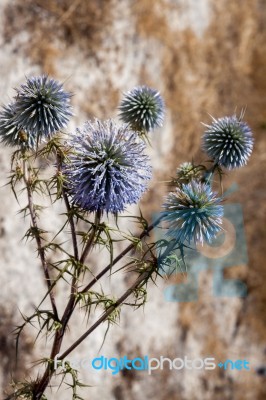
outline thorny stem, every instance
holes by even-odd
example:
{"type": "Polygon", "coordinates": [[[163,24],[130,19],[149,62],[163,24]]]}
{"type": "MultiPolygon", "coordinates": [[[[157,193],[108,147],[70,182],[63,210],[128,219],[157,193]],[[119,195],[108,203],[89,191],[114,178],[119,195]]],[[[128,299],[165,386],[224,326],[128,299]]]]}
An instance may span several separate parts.
{"type": "Polygon", "coordinates": [[[74,255],[75,259],[78,259],[79,257],[78,247],[77,243],[77,239],[74,221],[73,217],[71,214],[71,208],[69,202],[68,197],[66,193],[64,187],[62,190],[63,197],[66,207],[68,214],[68,219],[70,226],[72,239],[74,255]]]}
{"type": "Polygon", "coordinates": [[[139,287],[149,276],[151,273],[151,271],[144,271],[138,278],[134,283],[116,302],[116,303],[109,307],[105,313],[85,332],[82,336],[67,349],[63,354],[58,357],[58,360],[62,360],[68,355],[81,343],[103,322],[109,317],[112,312],[116,309],[131,295],[133,291],[139,287]]]}
{"type": "Polygon", "coordinates": [[[28,176],[28,168],[26,164],[26,160],[23,158],[23,179],[26,186],[28,201],[28,205],[30,213],[32,225],[34,229],[35,233],[35,237],[38,251],[42,265],[46,283],[48,288],[49,295],[53,311],[55,320],[59,321],[58,320],[58,313],[55,300],[54,294],[52,289],[52,285],[47,263],[44,249],[42,245],[42,241],[39,232],[36,213],[34,209],[32,193],[30,179],[28,176]]]}
{"type": "MultiPolygon", "coordinates": [[[[64,185],[62,188],[62,194],[65,205],[66,206],[67,214],[68,221],[70,225],[73,249],[75,261],[79,259],[79,255],[75,225],[73,216],[71,212],[71,208],[65,188],[64,189],[64,185]]],[[[62,174],[62,159],[61,155],[57,150],[57,162],[58,174],[62,174]]],[[[76,276],[74,275],[72,280],[71,287],[71,295],[76,293],[77,290],[76,285],[76,276]]]]}
{"type": "MultiPolygon", "coordinates": [[[[112,263],[111,263],[102,270],[98,275],[94,277],[91,281],[80,293],[84,293],[88,291],[99,279],[109,271],[111,270],[114,265],[118,262],[129,252],[135,248],[135,244],[133,243],[128,246],[114,259],[112,263]]],[[[154,227],[158,225],[162,218],[162,216],[160,216],[155,222],[145,229],[142,232],[139,236],[139,240],[143,239],[146,236],[154,229],[154,227]]]]}
{"type": "Polygon", "coordinates": [[[212,179],[215,172],[216,168],[219,168],[219,166],[217,162],[215,162],[213,166],[206,170],[207,171],[205,172],[209,174],[207,178],[206,180],[205,178],[205,181],[207,184],[211,182],[212,179]]]}
{"type": "MultiPolygon", "coordinates": [[[[97,326],[107,319],[110,314],[118,307],[122,304],[125,299],[147,278],[151,271],[145,271],[125,293],[118,300],[115,304],[111,306],[93,326],[67,350],[63,354],[59,359],[61,359],[67,355],[85,339],[91,332],[95,330],[97,326]]],[[[62,328],[56,332],[50,357],[50,359],[54,359],[56,355],[60,352],[65,331],[70,318],[76,306],[75,297],[72,293],[62,318],[62,328]]],[[[53,366],[47,366],[45,373],[38,384],[37,384],[33,394],[33,400],[40,400],[54,373],[53,366]]],[[[90,283],[81,293],[88,290],[92,285],[98,281],[98,279],[111,269],[113,265],[123,258],[127,253],[135,248],[135,244],[131,244],[115,258],[112,264],[110,264],[99,274],[90,283]]],[[[140,240],[147,236],[161,220],[163,217],[159,217],[155,222],[145,229],[142,232],[139,237],[140,240]]],[[[80,262],[87,255],[89,250],[87,244],[80,259],[80,262]]],[[[91,235],[88,241],[92,242],[91,235]]],[[[95,229],[94,236],[96,231],[95,229]]],[[[94,225],[95,228],[96,223],[94,225]]]]}
{"type": "MultiPolygon", "coordinates": [[[[69,300],[62,317],[62,325],[63,333],[74,310],[75,306],[75,301],[76,297],[75,297],[77,290],[76,286],[77,278],[78,277],[74,276],[72,282],[71,294],[69,300]]],[[[100,214],[97,212],[95,216],[95,222],[92,228],[92,230],[90,236],[83,252],[79,261],[82,265],[84,263],[85,259],[92,247],[94,243],[95,236],[97,232],[100,221],[100,214]]]]}
{"type": "MultiPolygon", "coordinates": [[[[154,269],[150,269],[145,271],[138,277],[134,283],[113,305],[109,307],[106,311],[87,331],[62,354],[58,358],[58,360],[62,360],[66,357],[94,331],[102,322],[106,321],[108,317],[112,314],[112,312],[116,309],[131,295],[133,291],[142,286],[144,282],[146,282],[148,277],[152,274],[153,270],[154,269]]],[[[166,258],[169,253],[173,250],[175,246],[175,241],[166,250],[162,258],[166,258]]],[[[156,223],[158,224],[163,217],[159,217],[156,222],[149,227],[149,231],[153,229],[156,223]]],[[[157,263],[157,259],[154,257],[153,263],[157,263]]]]}
{"type": "MultiPolygon", "coordinates": [[[[60,351],[66,328],[70,318],[73,312],[75,307],[76,291],[76,286],[77,278],[75,275],[72,280],[71,289],[71,294],[63,315],[61,321],[62,325],[60,329],[56,331],[51,352],[50,359],[54,359],[54,358],[60,351]]],[[[54,368],[48,365],[43,376],[36,386],[34,390],[33,396],[33,400],[40,400],[42,395],[47,387],[54,372],[54,368]]],[[[94,243],[95,236],[97,232],[100,221],[100,213],[96,212],[95,218],[95,222],[92,228],[92,230],[87,243],[83,252],[79,260],[79,259],[75,257],[76,261],[79,261],[83,264],[86,258],[94,243]]],[[[72,236],[76,234],[75,230],[71,230],[72,236]]],[[[66,206],[69,205],[68,198],[67,201],[66,206]]],[[[72,223],[74,227],[74,222],[72,218],[72,223]]],[[[65,194],[66,198],[68,196],[65,194]]],[[[73,241],[74,244],[74,238],[73,241]]]]}
{"type": "MultiPolygon", "coordinates": [[[[67,211],[68,220],[70,225],[72,239],[74,255],[75,259],[78,260],[79,256],[77,240],[77,238],[74,221],[73,216],[71,213],[71,209],[66,191],[64,187],[62,189],[62,193],[65,204],[67,211]]],[[[57,152],[57,162],[58,174],[62,174],[62,163],[61,156],[59,152],[57,152]]]]}
{"type": "Polygon", "coordinates": [[[93,242],[95,238],[95,235],[97,231],[100,221],[101,216],[101,212],[99,211],[98,210],[95,214],[95,219],[94,224],[92,228],[92,231],[88,240],[86,244],[82,254],[80,258],[80,263],[83,265],[91,249],[93,242]]]}

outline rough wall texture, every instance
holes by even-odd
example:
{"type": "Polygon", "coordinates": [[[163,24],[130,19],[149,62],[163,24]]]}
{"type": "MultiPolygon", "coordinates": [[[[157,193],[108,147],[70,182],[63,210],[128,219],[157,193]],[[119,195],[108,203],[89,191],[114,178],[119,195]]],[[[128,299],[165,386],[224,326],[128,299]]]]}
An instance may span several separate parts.
{"type": "MultiPolygon", "coordinates": [[[[248,265],[234,266],[226,271],[227,277],[241,278],[248,285],[248,296],[244,299],[217,298],[212,295],[212,273],[207,271],[200,273],[198,301],[184,304],[166,303],[163,297],[164,282],[158,282],[158,287],[150,286],[149,301],[144,311],[123,311],[120,327],[112,327],[102,352],[107,356],[125,355],[134,356],[148,354],[155,356],[181,357],[187,355],[193,357],[211,355],[218,358],[247,358],[253,367],[249,373],[234,371],[161,371],[151,376],[142,373],[124,374],[114,377],[109,374],[84,375],[83,380],[94,386],[88,389],[88,397],[96,400],[101,398],[138,400],[152,397],[157,400],[232,399],[263,399],[266,395],[264,378],[256,374],[254,368],[263,365],[265,361],[266,322],[265,313],[266,298],[265,291],[265,204],[266,54],[266,6],[264,0],[196,0],[116,0],[100,1],[64,0],[1,1],[0,80],[1,102],[6,103],[12,95],[12,88],[24,80],[24,76],[46,72],[65,82],[66,89],[74,92],[73,103],[76,115],[70,126],[70,130],[91,116],[102,118],[116,115],[116,108],[122,93],[137,84],[147,84],[160,90],[165,100],[168,110],[164,129],[154,133],[152,154],[155,173],[152,187],[143,200],[143,207],[147,216],[159,209],[165,189],[161,182],[169,175],[174,175],[177,164],[188,159],[204,160],[205,156],[199,150],[202,131],[201,121],[209,122],[208,113],[216,117],[228,114],[247,106],[245,117],[255,133],[256,144],[252,158],[248,166],[225,177],[225,187],[237,182],[239,188],[228,201],[242,203],[249,256],[248,265]]],[[[2,325],[7,327],[0,330],[1,351],[6,346],[4,340],[13,322],[19,320],[19,314],[14,318],[16,304],[26,314],[40,300],[44,287],[32,245],[20,242],[26,228],[24,221],[15,214],[18,207],[8,188],[4,187],[1,191],[0,225],[2,325]]],[[[104,334],[104,326],[97,334],[81,346],[76,355],[96,357],[104,334]]],[[[5,183],[9,168],[9,151],[0,148],[1,186],[5,183]]],[[[23,339],[25,367],[31,360],[31,336],[23,339]]],[[[84,327],[81,316],[74,321],[77,328],[70,331],[68,341],[73,340],[84,327]]],[[[111,283],[111,289],[120,294],[125,284],[123,276],[118,284],[111,283]]],[[[47,397],[65,400],[70,398],[67,390],[47,397]]],[[[47,222],[52,227],[61,225],[54,215],[47,222]]],[[[8,351],[3,356],[5,369],[11,356],[8,351]]],[[[7,384],[7,375],[2,372],[2,387],[7,384]]],[[[60,293],[63,307],[65,287],[60,293]]],[[[8,341],[11,351],[13,345],[8,341]]]]}

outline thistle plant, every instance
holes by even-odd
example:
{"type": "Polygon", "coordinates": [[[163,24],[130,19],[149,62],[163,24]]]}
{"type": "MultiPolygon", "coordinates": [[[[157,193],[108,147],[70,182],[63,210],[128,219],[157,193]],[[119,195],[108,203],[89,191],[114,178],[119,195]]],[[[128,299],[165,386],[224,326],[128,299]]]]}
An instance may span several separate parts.
{"type": "Polygon", "coordinates": [[[86,122],[82,128],[68,134],[61,132],[71,117],[70,94],[64,91],[62,84],[46,76],[28,78],[18,90],[13,103],[3,107],[0,117],[0,136],[2,143],[15,148],[12,158],[9,184],[17,199],[22,186],[27,196],[27,205],[21,210],[30,221],[30,226],[24,237],[34,239],[42,267],[44,280],[47,288],[33,314],[25,317],[16,330],[18,349],[20,334],[27,325],[38,324],[38,341],[43,335],[53,340],[48,353],[39,363],[38,375],[26,381],[13,383],[13,389],[7,399],[23,399],[42,400],[47,399],[47,390],[52,377],[56,376],[65,381],[68,375],[72,380],[73,399],[82,399],[76,390],[81,386],[77,371],[66,362],[65,369],[57,370],[54,362],[61,362],[103,323],[107,325],[107,332],[113,322],[118,323],[120,314],[127,305],[138,308],[147,302],[148,284],[161,277],[159,264],[166,264],[178,254],[179,259],[185,263],[185,246],[195,243],[211,242],[221,229],[223,211],[222,197],[213,190],[211,177],[220,172],[220,167],[233,168],[244,165],[251,152],[253,141],[250,130],[246,124],[235,117],[215,120],[204,137],[204,148],[213,161],[210,167],[189,162],[178,167],[176,176],[171,182],[172,187],[164,202],[159,218],[152,224],[145,218],[138,202],[148,189],[151,176],[150,160],[147,155],[147,145],[139,136],[140,132],[147,132],[163,124],[164,103],[158,92],[145,86],[135,88],[126,95],[119,107],[121,118],[125,124],[119,124],[112,120],[102,121],[98,119],[86,122]],[[42,207],[36,203],[40,194],[51,200],[50,208],[58,201],[65,210],[61,213],[62,227],[55,235],[43,229],[42,207]],[[91,316],[98,306],[103,312],[69,347],[65,349],[65,334],[78,307],[87,313],[89,325],[91,316]],[[125,271],[136,279],[119,296],[103,293],[100,282],[111,272],[125,271]],[[120,228],[120,217],[124,217],[129,205],[138,204],[139,213],[127,216],[134,224],[135,235],[120,228]],[[106,249],[110,256],[106,266],[97,273],[88,255],[106,249]],[[63,312],[59,312],[57,286],[60,281],[68,282],[69,290],[63,312]],[[162,221],[169,224],[167,239],[154,241],[152,231],[162,221]],[[48,178],[42,169],[49,163],[54,167],[53,173],[48,178]],[[70,242],[56,240],[61,234],[70,232],[70,242]],[[118,251],[117,242],[123,243],[123,250],[118,251]],[[53,255],[56,250],[57,256],[54,262],[53,255]]]}

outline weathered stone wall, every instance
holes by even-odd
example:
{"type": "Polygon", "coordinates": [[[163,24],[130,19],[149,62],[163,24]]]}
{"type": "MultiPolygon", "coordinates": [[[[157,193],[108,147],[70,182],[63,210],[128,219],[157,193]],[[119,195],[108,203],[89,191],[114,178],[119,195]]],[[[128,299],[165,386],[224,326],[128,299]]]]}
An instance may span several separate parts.
{"type": "MultiPolygon", "coordinates": [[[[228,200],[242,204],[249,257],[248,265],[234,266],[226,270],[226,276],[244,280],[248,287],[248,295],[246,299],[213,297],[211,270],[200,273],[198,301],[182,304],[165,302],[162,290],[168,285],[162,281],[150,287],[148,303],[143,311],[123,310],[120,327],[111,327],[101,354],[108,356],[127,355],[133,357],[148,354],[155,357],[162,355],[172,358],[188,356],[192,358],[212,356],[217,358],[248,359],[253,367],[250,372],[230,371],[158,371],[150,376],[141,372],[133,374],[83,374],[83,380],[92,385],[84,398],[141,400],[151,397],[157,400],[230,399],[262,399],[266,396],[263,378],[254,371],[265,362],[266,319],[265,314],[266,298],[264,284],[266,276],[264,255],[265,239],[265,208],[266,46],[266,6],[264,0],[157,0],[59,1],[1,0],[0,70],[1,74],[0,89],[2,103],[8,102],[13,93],[12,88],[24,81],[24,77],[45,72],[65,82],[66,89],[74,92],[73,103],[75,115],[68,129],[72,129],[90,117],[104,118],[117,115],[116,108],[123,92],[138,84],[147,84],[160,90],[168,109],[164,128],[154,133],[152,155],[154,170],[154,183],[142,202],[147,216],[159,209],[165,189],[162,181],[173,175],[178,164],[186,160],[204,161],[206,157],[200,150],[200,141],[203,128],[200,123],[210,121],[209,114],[217,117],[234,113],[247,106],[245,118],[255,133],[255,149],[248,166],[225,177],[225,188],[236,182],[239,189],[228,200]]],[[[0,228],[2,326],[0,332],[2,367],[6,369],[12,358],[12,339],[5,340],[12,324],[21,323],[16,307],[28,314],[41,299],[45,289],[33,244],[20,241],[28,225],[16,212],[19,207],[7,186],[1,189],[0,228]]],[[[96,357],[106,328],[102,327],[79,348],[75,356],[96,357]]],[[[28,337],[23,337],[23,352],[16,377],[23,377],[23,367],[30,366],[32,333],[28,330],[28,337]]],[[[10,150],[0,147],[0,186],[6,183],[9,167],[10,150]]],[[[109,289],[119,296],[130,278],[114,276],[109,289]]],[[[68,337],[69,343],[85,330],[81,314],[76,319],[68,337]]],[[[66,400],[71,398],[68,391],[62,391],[47,397],[66,400]]],[[[45,221],[52,228],[61,225],[55,213],[45,221]]],[[[49,353],[49,341],[46,349],[41,348],[35,355],[43,357],[49,353]]],[[[63,308],[67,288],[59,290],[63,308]]],[[[5,385],[8,377],[3,372],[0,384],[5,385]]]]}

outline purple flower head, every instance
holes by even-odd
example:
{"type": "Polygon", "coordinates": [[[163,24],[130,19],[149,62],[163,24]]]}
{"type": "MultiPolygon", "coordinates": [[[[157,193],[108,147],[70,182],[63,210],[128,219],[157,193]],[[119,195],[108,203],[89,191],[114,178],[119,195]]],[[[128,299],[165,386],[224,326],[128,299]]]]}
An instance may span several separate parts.
{"type": "Polygon", "coordinates": [[[147,186],[147,181],[151,176],[151,168],[149,164],[149,158],[144,154],[145,147],[144,143],[138,139],[138,136],[124,125],[119,127],[111,120],[103,122],[96,120],[94,122],[88,121],[81,130],[77,129],[76,134],[71,137],[67,144],[74,150],[69,156],[69,160],[64,166],[64,172],[66,179],[66,185],[74,203],[89,212],[96,211],[104,211],[114,213],[123,211],[127,205],[137,203],[147,186]]]}

